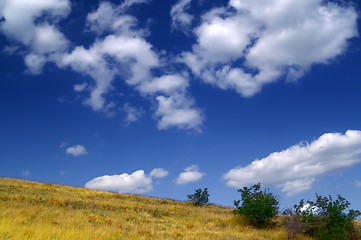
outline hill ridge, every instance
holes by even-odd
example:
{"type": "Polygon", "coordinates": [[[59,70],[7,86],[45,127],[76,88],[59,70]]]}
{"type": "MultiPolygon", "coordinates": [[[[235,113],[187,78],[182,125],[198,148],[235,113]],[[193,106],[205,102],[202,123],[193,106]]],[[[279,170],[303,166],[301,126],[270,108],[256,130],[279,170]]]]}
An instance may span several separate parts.
{"type": "Polygon", "coordinates": [[[232,211],[228,208],[217,206],[196,207],[192,203],[160,198],[106,192],[56,184],[49,184],[10,178],[0,178],[0,239],[75,239],[79,240],[86,239],[229,239],[287,239],[286,234],[283,229],[279,228],[264,230],[259,230],[244,224],[239,216],[233,216],[232,211]]]}

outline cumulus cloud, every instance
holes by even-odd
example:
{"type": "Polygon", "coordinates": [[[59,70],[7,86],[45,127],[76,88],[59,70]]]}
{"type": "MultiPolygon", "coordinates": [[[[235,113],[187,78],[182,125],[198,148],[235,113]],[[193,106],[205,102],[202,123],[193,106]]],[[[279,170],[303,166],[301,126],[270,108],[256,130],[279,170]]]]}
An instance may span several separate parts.
{"type": "MultiPolygon", "coordinates": [[[[62,67],[70,66],[73,70],[89,76],[96,81],[94,87],[89,88],[90,94],[89,98],[83,102],[90,106],[96,111],[102,111],[108,113],[108,105],[106,97],[112,87],[112,83],[116,76],[122,78],[128,85],[136,88],[140,94],[148,98],[155,99],[157,104],[155,116],[158,120],[158,129],[166,129],[172,127],[177,127],[183,129],[195,129],[199,132],[200,126],[203,123],[200,110],[195,107],[193,99],[187,94],[188,80],[179,74],[167,74],[156,77],[150,72],[154,69],[162,67],[157,53],[152,50],[152,45],[146,41],[142,34],[145,32],[135,27],[137,23],[135,18],[126,14],[123,5],[116,6],[107,2],[103,2],[95,12],[88,14],[87,18],[88,28],[98,34],[109,32],[103,39],[99,38],[93,45],[86,49],[84,46],[78,46],[71,52],[65,55],[58,64],[62,67]]],[[[126,103],[123,108],[127,115],[126,120],[128,124],[132,122],[137,121],[143,112],[126,103]]]]}
{"type": "Polygon", "coordinates": [[[172,75],[164,75],[160,77],[151,79],[151,80],[142,82],[138,88],[141,93],[155,96],[157,106],[155,116],[158,120],[158,129],[167,129],[171,127],[176,127],[181,129],[194,130],[201,133],[201,127],[203,123],[204,119],[201,109],[195,107],[195,103],[192,97],[187,94],[187,88],[189,84],[188,80],[184,77],[178,74],[174,74],[172,75]]]}
{"type": "Polygon", "coordinates": [[[24,59],[26,65],[28,69],[28,72],[35,75],[38,74],[42,73],[43,66],[44,66],[47,60],[45,56],[40,54],[29,53],[31,54],[26,55],[24,59]]]}
{"type": "Polygon", "coordinates": [[[197,181],[201,179],[205,174],[200,172],[198,166],[196,165],[192,165],[188,167],[184,169],[184,170],[178,177],[175,181],[178,184],[186,184],[188,183],[197,181]]]}
{"type": "Polygon", "coordinates": [[[170,173],[162,168],[156,168],[154,169],[150,172],[150,177],[159,178],[163,178],[167,176],[170,173]]]}
{"type": "MultiPolygon", "coordinates": [[[[102,112],[109,116],[115,116],[117,104],[110,96],[115,87],[114,81],[119,80],[123,81],[153,103],[154,115],[160,129],[176,128],[196,131],[200,132],[205,118],[201,109],[197,108],[195,102],[188,89],[190,84],[189,73],[175,73],[173,70],[184,64],[188,67],[188,71],[205,82],[226,90],[233,89],[243,96],[250,97],[261,91],[263,86],[284,77],[290,80],[296,80],[301,77],[315,64],[329,64],[332,60],[346,52],[349,39],[358,36],[356,10],[350,5],[320,0],[299,0],[291,2],[279,0],[230,0],[227,6],[212,9],[200,16],[199,25],[193,29],[187,30],[187,34],[194,34],[196,41],[191,51],[183,52],[175,57],[164,52],[160,54],[148,40],[149,30],[140,28],[137,19],[129,11],[132,6],[149,2],[149,0],[126,0],[117,5],[107,1],[101,1],[97,9],[87,15],[86,22],[86,32],[95,38],[94,42],[86,45],[71,43],[58,28],[59,21],[69,15],[71,5],[69,0],[3,0],[0,4],[0,32],[15,42],[10,47],[4,48],[2,52],[19,53],[17,44],[22,43],[27,48],[22,53],[29,74],[40,74],[48,61],[54,62],[61,68],[69,68],[79,73],[90,77],[88,81],[74,85],[74,91],[87,93],[83,102],[95,111],[102,112]]],[[[178,0],[171,8],[172,27],[183,30],[191,27],[194,17],[187,13],[193,0],[178,0]]],[[[135,114],[128,114],[130,122],[139,118],[135,114]]]]}
{"type": "Polygon", "coordinates": [[[262,159],[253,161],[252,163],[244,167],[239,166],[227,172],[223,177],[227,181],[227,185],[238,188],[260,182],[264,184],[276,185],[289,196],[294,195],[307,190],[311,188],[316,178],[326,174],[337,172],[361,162],[361,131],[353,130],[348,130],[345,134],[337,133],[327,133],[309,144],[305,143],[293,146],[280,152],[275,152],[262,159]]]}
{"type": "Polygon", "coordinates": [[[51,55],[62,52],[67,48],[69,43],[63,34],[59,31],[55,25],[59,20],[67,16],[70,11],[70,2],[67,0],[48,0],[44,1],[32,0],[25,1],[21,0],[3,0],[0,6],[0,18],[4,18],[0,23],[0,31],[10,39],[23,44],[29,48],[29,52],[25,57],[25,64],[27,65],[29,73],[37,74],[41,73],[43,67],[47,59],[52,57],[51,55]],[[46,16],[45,20],[39,21],[45,14],[46,16]]]}
{"type": "Polygon", "coordinates": [[[143,170],[138,170],[129,175],[129,174],[125,173],[118,175],[110,175],[112,176],[107,175],[100,177],[98,177],[86,183],[84,187],[91,189],[108,191],[120,193],[139,194],[149,192],[152,190],[152,182],[151,178],[145,175],[143,170]]]}
{"type": "Polygon", "coordinates": [[[263,85],[273,82],[284,76],[289,80],[297,80],[315,64],[328,64],[336,57],[346,52],[349,39],[358,36],[356,10],[351,6],[317,0],[288,1],[274,0],[230,0],[228,7],[214,9],[203,15],[201,24],[193,30],[198,42],[193,45],[193,51],[182,53],[179,60],[187,65],[193,73],[204,81],[224,89],[233,89],[243,96],[248,97],[252,96],[260,91],[263,85]]]}
{"type": "Polygon", "coordinates": [[[145,174],[143,170],[136,171],[131,174],[124,173],[119,175],[107,175],[96,178],[86,183],[84,187],[97,190],[101,190],[120,193],[139,194],[146,193],[152,191],[153,187],[152,182],[152,178],[162,178],[168,175],[167,171],[161,168],[156,168],[150,172],[149,176],[145,174]]]}
{"type": "Polygon", "coordinates": [[[88,153],[84,146],[80,145],[77,145],[70,147],[66,149],[66,153],[75,157],[83,155],[86,155],[88,153]]]}
{"type": "Polygon", "coordinates": [[[76,71],[88,75],[94,79],[96,84],[91,90],[90,97],[84,102],[92,107],[96,111],[102,111],[106,105],[105,95],[111,87],[111,83],[116,75],[122,76],[129,85],[136,85],[140,82],[150,77],[149,71],[151,67],[158,65],[158,57],[151,49],[151,45],[141,38],[118,35],[108,35],[105,39],[95,42],[88,50],[81,46],[76,47],[73,51],[62,59],[61,66],[69,66],[76,71]],[[111,58],[113,61],[106,61],[111,58]],[[113,64],[115,61],[116,65],[113,64]]]}
{"type": "Polygon", "coordinates": [[[201,110],[194,108],[194,102],[191,98],[187,98],[181,94],[173,95],[168,97],[161,95],[155,98],[158,102],[158,107],[155,116],[159,118],[158,125],[158,129],[166,129],[175,126],[181,129],[192,129],[200,132],[201,130],[200,126],[201,126],[203,122],[203,118],[201,110]]]}

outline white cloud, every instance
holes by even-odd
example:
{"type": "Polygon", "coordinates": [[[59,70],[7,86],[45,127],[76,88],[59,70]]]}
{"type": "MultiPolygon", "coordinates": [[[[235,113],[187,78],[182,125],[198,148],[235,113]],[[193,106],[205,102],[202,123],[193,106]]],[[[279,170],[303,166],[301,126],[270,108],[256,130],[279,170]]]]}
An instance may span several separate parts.
{"type": "Polygon", "coordinates": [[[116,33],[125,35],[130,36],[138,35],[142,33],[142,31],[135,30],[136,25],[137,21],[134,17],[123,13],[124,11],[122,6],[115,6],[114,4],[107,2],[102,2],[99,6],[97,10],[87,15],[87,26],[90,31],[94,31],[98,34],[102,34],[106,31],[116,32],[116,33]]]}
{"type": "Polygon", "coordinates": [[[154,78],[149,81],[145,81],[140,84],[138,88],[140,92],[144,93],[149,94],[161,93],[171,95],[175,93],[181,93],[185,91],[189,84],[187,78],[186,80],[183,76],[176,74],[172,75],[164,75],[158,78],[154,78]]]}
{"type": "Polygon", "coordinates": [[[129,175],[129,174],[125,173],[118,175],[110,175],[112,176],[107,175],[100,177],[98,177],[86,183],[84,187],[91,189],[108,191],[120,193],[138,194],[150,192],[152,189],[152,178],[145,175],[143,170],[138,170],[129,175]]]}
{"type": "Polygon", "coordinates": [[[136,4],[143,4],[148,3],[152,0],[126,0],[121,4],[121,8],[125,9],[130,7],[136,4]]]}
{"type": "Polygon", "coordinates": [[[137,121],[139,121],[140,118],[144,113],[143,109],[138,109],[134,107],[132,107],[129,103],[125,103],[123,107],[123,110],[126,114],[125,122],[127,125],[137,121]]]}
{"type": "Polygon", "coordinates": [[[71,155],[75,157],[83,155],[86,155],[88,153],[84,146],[80,145],[76,145],[71,147],[70,147],[66,149],[66,153],[71,155]]]}
{"type": "Polygon", "coordinates": [[[203,119],[202,112],[198,109],[194,107],[194,103],[191,98],[187,98],[182,94],[175,94],[169,97],[161,95],[155,98],[158,102],[158,107],[155,116],[159,118],[158,125],[158,129],[165,129],[176,126],[181,129],[191,129],[195,130],[199,132],[201,131],[200,127],[203,123],[203,119]]]}
{"type": "Polygon", "coordinates": [[[357,180],[354,182],[354,183],[356,187],[361,187],[361,181],[357,180]]]}
{"type": "Polygon", "coordinates": [[[28,71],[32,74],[40,74],[42,71],[43,67],[45,64],[47,60],[45,59],[47,58],[42,55],[40,55],[31,53],[31,54],[26,55],[24,61],[25,59],[25,63],[28,68],[28,71]]]}
{"type": "Polygon", "coordinates": [[[309,144],[308,143],[296,145],[280,152],[275,152],[260,160],[256,160],[247,166],[243,167],[240,166],[231,170],[224,175],[224,179],[227,180],[227,185],[238,188],[260,182],[264,184],[269,184],[279,186],[283,192],[290,196],[310,189],[317,177],[335,172],[337,172],[361,162],[361,131],[353,130],[348,130],[344,135],[339,133],[326,133],[316,140],[309,144]]]}
{"type": "Polygon", "coordinates": [[[317,214],[319,210],[319,208],[315,206],[310,207],[312,206],[308,203],[304,205],[300,210],[301,212],[308,211],[312,212],[313,214],[317,214]]]}
{"type": "Polygon", "coordinates": [[[162,168],[156,168],[154,169],[150,172],[150,177],[159,178],[163,178],[167,176],[170,173],[162,168]]]}
{"type": "Polygon", "coordinates": [[[92,189],[108,191],[122,193],[137,194],[146,193],[152,191],[153,187],[152,182],[152,178],[163,178],[168,175],[168,171],[167,171],[162,168],[156,168],[151,171],[149,175],[146,175],[143,170],[136,171],[131,174],[124,173],[119,175],[107,175],[100,177],[98,177],[86,183],[84,187],[92,189]]]}
{"type": "MultiPolygon", "coordinates": [[[[77,46],[69,52],[70,42],[56,27],[60,20],[68,16],[70,9],[70,0],[2,0],[0,6],[0,31],[10,39],[23,44],[28,48],[23,55],[29,73],[40,74],[45,64],[50,61],[55,62],[60,67],[69,67],[75,71],[91,77],[93,82],[74,85],[74,91],[88,91],[89,95],[83,102],[95,111],[103,112],[108,116],[114,116],[116,104],[109,99],[115,79],[123,80],[130,86],[138,90],[140,94],[157,104],[155,115],[160,130],[174,127],[199,131],[204,121],[202,111],[195,106],[194,100],[188,92],[189,80],[185,74],[175,74],[166,70],[174,69],[174,58],[167,56],[163,60],[146,39],[149,30],[139,28],[137,19],[128,13],[129,8],[135,5],[149,2],[149,0],[126,0],[117,5],[109,2],[101,2],[96,10],[87,15],[86,29],[97,34],[95,42],[87,46],[77,46]]],[[[191,31],[197,39],[191,51],[181,53],[176,59],[186,64],[197,77],[222,89],[233,89],[243,96],[249,97],[259,92],[264,85],[285,77],[289,80],[295,80],[301,77],[315,64],[329,64],[332,60],[346,52],[349,39],[358,36],[356,11],[351,5],[326,2],[321,0],[298,0],[291,3],[283,0],[230,0],[226,7],[216,8],[202,15],[198,26],[191,31]]],[[[193,0],[178,0],[171,9],[172,27],[184,30],[192,24],[193,16],[187,13],[193,0]]],[[[7,52],[16,51],[15,45],[7,52]]]]}
{"type": "Polygon", "coordinates": [[[186,184],[188,183],[197,181],[201,179],[205,174],[200,172],[198,166],[196,165],[192,165],[183,170],[185,171],[181,173],[175,181],[178,184],[186,184]]]}
{"type": "Polygon", "coordinates": [[[187,30],[190,26],[192,22],[193,18],[193,16],[185,12],[186,10],[190,8],[190,4],[193,0],[179,0],[176,4],[172,6],[170,13],[172,20],[172,28],[174,29],[187,30]]]}
{"type": "Polygon", "coordinates": [[[151,50],[151,45],[147,43],[144,39],[134,37],[130,38],[126,36],[109,35],[104,40],[100,40],[94,43],[88,50],[81,46],[76,47],[70,54],[64,56],[60,65],[65,66],[69,65],[73,70],[90,76],[95,80],[96,84],[91,90],[90,97],[84,102],[92,107],[96,111],[102,111],[106,105],[105,95],[107,94],[111,86],[111,83],[116,75],[122,76],[129,85],[136,85],[150,77],[150,68],[158,65],[158,58],[155,53],[151,50]],[[110,61],[107,59],[113,59],[110,61]]]}
{"type": "Polygon", "coordinates": [[[75,84],[74,87],[74,91],[78,92],[82,92],[83,91],[87,88],[88,84],[87,82],[84,82],[80,84],[75,84]]]}
{"type": "Polygon", "coordinates": [[[32,174],[30,172],[29,170],[24,170],[26,171],[22,172],[22,176],[25,177],[26,177],[32,174]]]}
{"type": "Polygon", "coordinates": [[[40,26],[39,24],[35,30],[35,37],[33,41],[32,46],[36,53],[37,52],[45,54],[43,53],[49,53],[58,51],[62,52],[66,49],[68,44],[68,40],[64,37],[64,35],[57,30],[54,26],[47,24],[49,23],[45,23],[41,25],[40,26]]]}
{"type": "MultiPolygon", "coordinates": [[[[34,20],[40,17],[45,13],[49,16],[55,18],[59,18],[66,17],[70,10],[70,4],[68,0],[45,0],[41,1],[35,0],[3,0],[0,6],[0,13],[4,20],[1,24],[0,29],[5,34],[9,37],[20,41],[26,45],[31,45],[34,40],[38,37],[37,32],[39,29],[38,25],[34,24],[34,20]]],[[[41,30],[41,24],[40,27],[41,30]]]]}
{"type": "Polygon", "coordinates": [[[181,129],[194,130],[200,132],[204,119],[201,110],[195,107],[195,104],[193,98],[187,95],[187,88],[189,84],[188,80],[179,74],[172,75],[164,75],[158,78],[153,78],[149,81],[145,81],[140,84],[138,90],[142,93],[148,95],[154,95],[158,103],[156,113],[155,111],[155,116],[158,120],[158,129],[167,129],[171,127],[177,127],[181,129]]]}
{"type": "MultiPolygon", "coordinates": [[[[69,66],[74,70],[83,74],[89,75],[95,82],[94,87],[89,87],[90,97],[83,102],[96,111],[102,111],[108,113],[106,96],[112,87],[112,82],[117,76],[123,79],[128,85],[136,88],[145,97],[156,99],[158,104],[155,115],[158,120],[158,129],[166,129],[172,127],[177,127],[183,129],[194,129],[198,132],[203,122],[200,110],[195,108],[193,99],[187,95],[188,80],[179,74],[168,74],[154,77],[150,71],[162,67],[158,56],[152,49],[152,45],[147,42],[143,36],[143,31],[135,28],[136,24],[136,20],[132,17],[124,13],[124,4],[117,7],[107,2],[103,2],[96,11],[88,15],[88,27],[99,34],[108,31],[114,32],[102,39],[100,38],[91,46],[87,50],[82,46],[76,47],[70,54],[64,55],[63,60],[57,63],[62,67],[69,66]]],[[[137,121],[143,112],[136,109],[127,104],[122,108],[127,114],[126,123],[137,121]]]]}
{"type": "Polygon", "coordinates": [[[4,21],[0,22],[0,32],[4,33],[8,38],[21,43],[28,47],[30,52],[25,58],[25,63],[27,66],[30,73],[39,74],[42,70],[43,65],[44,65],[49,54],[53,54],[64,51],[68,45],[68,41],[60,31],[56,27],[54,23],[68,15],[70,11],[70,2],[67,0],[44,0],[40,1],[36,0],[2,0],[0,7],[0,18],[4,18],[4,21]],[[47,16],[43,22],[35,22],[45,15],[47,16]],[[50,21],[54,24],[52,25],[47,21],[50,21]]]}
{"type": "Polygon", "coordinates": [[[5,46],[1,51],[1,53],[4,53],[8,55],[12,55],[18,52],[20,48],[18,47],[20,46],[5,46]]]}
{"type": "Polygon", "coordinates": [[[263,85],[276,81],[284,75],[289,80],[297,80],[315,64],[329,64],[332,60],[346,51],[349,39],[358,36],[356,10],[351,6],[317,0],[284,1],[280,0],[230,0],[228,8],[216,8],[203,15],[201,24],[193,30],[198,42],[193,45],[193,51],[181,53],[180,61],[186,63],[195,75],[199,77],[204,81],[224,89],[233,89],[245,97],[252,96],[261,90],[263,85]]]}
{"type": "MultiPolygon", "coordinates": [[[[103,112],[109,117],[114,116],[116,104],[108,98],[109,94],[113,89],[113,79],[123,80],[130,86],[138,90],[141,95],[158,104],[155,116],[159,121],[157,126],[161,129],[166,129],[170,127],[177,127],[183,129],[194,129],[198,131],[203,122],[200,110],[194,107],[194,102],[187,92],[189,80],[178,74],[162,73],[165,63],[161,63],[158,55],[153,49],[153,47],[144,37],[149,31],[141,29],[137,26],[137,19],[127,13],[130,7],[136,4],[147,3],[149,0],[126,0],[122,4],[116,5],[109,2],[101,2],[99,6],[95,11],[88,14],[86,22],[87,30],[94,31],[98,35],[94,43],[88,47],[76,46],[69,53],[68,48],[69,42],[56,26],[59,20],[67,16],[70,11],[70,2],[66,0],[44,0],[40,1],[32,0],[27,1],[21,0],[6,0],[1,2],[0,9],[0,17],[6,20],[0,22],[0,31],[10,38],[14,39],[28,47],[24,60],[30,74],[40,74],[45,64],[50,61],[55,63],[62,68],[70,67],[74,71],[91,77],[94,82],[85,82],[74,85],[74,92],[88,91],[90,95],[82,102],[96,111],[103,112]],[[153,76],[155,69],[158,76],[153,76]]],[[[138,120],[143,112],[127,105],[122,109],[126,111],[128,123],[138,120]]]]}

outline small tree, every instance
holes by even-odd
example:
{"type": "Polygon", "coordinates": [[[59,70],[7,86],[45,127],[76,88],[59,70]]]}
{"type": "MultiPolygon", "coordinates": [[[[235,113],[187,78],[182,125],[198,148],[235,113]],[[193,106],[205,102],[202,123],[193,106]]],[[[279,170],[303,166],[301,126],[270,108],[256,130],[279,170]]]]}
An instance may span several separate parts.
{"type": "Polygon", "coordinates": [[[190,195],[187,195],[188,201],[190,201],[194,203],[194,204],[199,206],[208,205],[209,203],[209,196],[208,189],[206,188],[203,189],[205,190],[199,189],[195,190],[195,193],[190,195]]]}
{"type": "Polygon", "coordinates": [[[241,200],[233,201],[237,209],[233,210],[233,214],[240,214],[245,216],[251,224],[257,227],[263,227],[267,225],[270,221],[278,212],[278,204],[279,206],[278,198],[268,190],[260,191],[261,184],[259,183],[252,186],[251,188],[245,187],[237,191],[241,192],[242,203],[243,204],[239,205],[241,200]]]}
{"type": "Polygon", "coordinates": [[[319,239],[335,239],[339,240],[357,238],[354,224],[354,220],[361,215],[360,211],[351,209],[346,215],[345,211],[351,204],[339,194],[335,201],[331,196],[327,197],[323,197],[317,194],[316,195],[316,202],[308,201],[305,206],[303,200],[301,200],[299,205],[295,207],[305,225],[305,231],[306,233],[319,239]]]}

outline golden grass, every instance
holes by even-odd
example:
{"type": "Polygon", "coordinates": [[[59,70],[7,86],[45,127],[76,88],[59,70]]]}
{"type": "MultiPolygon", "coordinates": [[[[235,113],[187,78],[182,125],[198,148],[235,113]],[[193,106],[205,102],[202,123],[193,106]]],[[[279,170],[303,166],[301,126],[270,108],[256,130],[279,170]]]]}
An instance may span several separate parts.
{"type": "MultiPolygon", "coordinates": [[[[79,240],[92,239],[96,240],[103,239],[192,239],[197,240],[202,239],[220,239],[227,240],[240,239],[245,240],[268,239],[287,239],[287,233],[279,226],[271,229],[256,229],[246,224],[240,216],[234,216],[230,209],[214,206],[198,207],[186,202],[179,202],[171,200],[95,191],[87,189],[64,186],[37,183],[13,179],[0,178],[0,240],[49,239],[74,239],[79,240]]],[[[311,239],[303,237],[299,239],[311,239]]]]}

